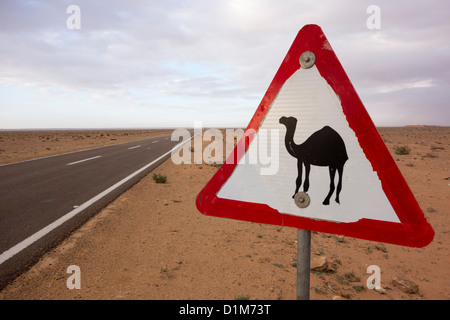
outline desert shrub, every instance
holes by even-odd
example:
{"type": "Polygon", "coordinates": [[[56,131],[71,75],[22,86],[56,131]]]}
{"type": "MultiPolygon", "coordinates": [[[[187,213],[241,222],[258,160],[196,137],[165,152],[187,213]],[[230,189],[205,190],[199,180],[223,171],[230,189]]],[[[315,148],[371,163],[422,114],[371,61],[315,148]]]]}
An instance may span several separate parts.
{"type": "Polygon", "coordinates": [[[428,153],[423,157],[433,158],[437,158],[438,156],[434,154],[430,153],[428,153]]]}
{"type": "Polygon", "coordinates": [[[395,154],[400,155],[408,155],[410,152],[411,151],[409,147],[407,146],[397,146],[393,149],[395,149],[395,154]]]}
{"type": "Polygon", "coordinates": [[[358,292],[364,291],[366,289],[365,287],[361,285],[359,285],[351,287],[358,292]]]}
{"type": "Polygon", "coordinates": [[[157,174],[154,173],[152,177],[155,182],[158,183],[166,183],[167,179],[167,177],[165,175],[157,174]]]}

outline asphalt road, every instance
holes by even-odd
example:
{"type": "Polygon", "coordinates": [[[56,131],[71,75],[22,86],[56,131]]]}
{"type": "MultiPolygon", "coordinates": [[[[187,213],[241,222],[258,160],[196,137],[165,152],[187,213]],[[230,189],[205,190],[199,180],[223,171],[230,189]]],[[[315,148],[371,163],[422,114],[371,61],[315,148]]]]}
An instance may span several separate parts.
{"type": "Polygon", "coordinates": [[[171,141],[170,135],[70,153],[0,166],[0,288],[28,267],[37,261],[41,255],[53,247],[71,232],[168,158],[172,149],[181,142],[171,141]]]}

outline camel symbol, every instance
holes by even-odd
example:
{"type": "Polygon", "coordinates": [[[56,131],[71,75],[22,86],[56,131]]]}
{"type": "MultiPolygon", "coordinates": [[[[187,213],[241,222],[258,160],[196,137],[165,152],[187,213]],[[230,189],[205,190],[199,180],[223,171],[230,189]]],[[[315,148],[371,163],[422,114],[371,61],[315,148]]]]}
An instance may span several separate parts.
{"type": "Polygon", "coordinates": [[[285,145],[289,154],[297,159],[297,163],[298,175],[296,181],[296,188],[293,198],[298,191],[302,183],[302,168],[304,163],[305,169],[305,178],[303,190],[306,194],[309,188],[309,174],[311,165],[320,166],[328,166],[330,178],[330,189],[328,194],[323,202],[323,205],[329,205],[329,201],[335,189],[334,179],[337,169],[339,176],[336,193],[336,202],[340,204],[339,196],[342,186],[342,178],[344,165],[348,158],[345,145],[343,139],[335,130],[328,126],[326,126],[312,134],[304,143],[298,145],[294,143],[293,139],[297,123],[297,119],[293,117],[283,117],[279,118],[279,123],[286,125],[285,145]]]}

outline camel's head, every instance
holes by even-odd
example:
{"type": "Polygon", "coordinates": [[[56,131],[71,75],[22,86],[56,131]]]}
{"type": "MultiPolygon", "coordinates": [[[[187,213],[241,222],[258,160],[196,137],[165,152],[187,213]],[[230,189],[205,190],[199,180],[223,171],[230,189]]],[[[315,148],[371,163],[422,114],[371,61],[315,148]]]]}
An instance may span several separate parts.
{"type": "Polygon", "coordinates": [[[288,128],[295,128],[295,127],[297,123],[297,119],[294,117],[287,117],[283,116],[279,119],[279,123],[283,124],[288,128]]]}

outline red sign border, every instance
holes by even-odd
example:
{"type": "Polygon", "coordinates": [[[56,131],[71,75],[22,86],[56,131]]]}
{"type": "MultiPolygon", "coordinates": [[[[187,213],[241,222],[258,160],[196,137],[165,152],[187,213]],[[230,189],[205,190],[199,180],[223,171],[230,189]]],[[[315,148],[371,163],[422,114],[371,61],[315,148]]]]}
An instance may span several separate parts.
{"type": "Polygon", "coordinates": [[[395,162],[384,143],[359,97],[320,27],[316,25],[306,25],[299,32],[251,120],[245,132],[254,132],[239,141],[238,145],[197,197],[196,204],[199,211],[206,215],[221,217],[253,222],[293,227],[308,230],[342,235],[362,239],[413,247],[423,247],[429,244],[434,237],[434,232],[424,215],[395,162]],[[351,223],[324,221],[284,214],[266,205],[262,204],[230,200],[217,197],[218,192],[233,172],[238,162],[237,155],[243,143],[246,152],[250,142],[261,123],[282,86],[291,75],[300,68],[300,55],[306,51],[312,51],[316,57],[315,65],[321,75],[333,89],[340,99],[343,110],[350,127],[354,131],[364,153],[381,180],[382,188],[398,217],[401,223],[390,222],[370,219],[363,219],[351,223]]]}

